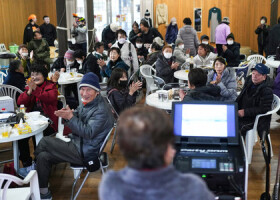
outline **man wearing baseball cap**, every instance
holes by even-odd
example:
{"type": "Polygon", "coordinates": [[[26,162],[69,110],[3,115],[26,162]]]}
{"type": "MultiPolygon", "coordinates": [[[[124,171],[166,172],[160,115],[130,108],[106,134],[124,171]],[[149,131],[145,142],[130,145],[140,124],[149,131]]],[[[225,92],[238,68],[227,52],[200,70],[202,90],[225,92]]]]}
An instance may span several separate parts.
{"type": "Polygon", "coordinates": [[[83,103],[74,111],[67,107],[57,111],[55,111],[55,115],[64,119],[66,125],[70,128],[73,133],[68,136],[71,138],[71,142],[66,142],[57,138],[51,137],[44,137],[39,143],[34,153],[36,162],[36,169],[38,173],[39,182],[41,197],[41,199],[52,199],[52,195],[48,188],[48,183],[53,163],[54,164],[65,162],[81,166],[85,165],[89,169],[99,163],[98,161],[98,153],[103,141],[113,126],[114,121],[113,118],[112,113],[108,105],[100,94],[99,78],[94,73],[90,72],[85,74],[79,86],[79,88],[83,103]]]}
{"type": "MultiPolygon", "coordinates": [[[[238,103],[238,111],[240,132],[244,136],[248,130],[252,129],[254,124],[255,118],[258,114],[263,114],[272,109],[271,108],[273,99],[272,84],[271,79],[267,75],[269,72],[269,68],[265,65],[261,63],[258,63],[251,69],[252,73],[246,80],[243,88],[240,94],[235,101],[238,103]]],[[[258,132],[261,137],[264,131],[268,132],[270,127],[271,114],[270,116],[261,117],[258,124],[258,132]]]]}

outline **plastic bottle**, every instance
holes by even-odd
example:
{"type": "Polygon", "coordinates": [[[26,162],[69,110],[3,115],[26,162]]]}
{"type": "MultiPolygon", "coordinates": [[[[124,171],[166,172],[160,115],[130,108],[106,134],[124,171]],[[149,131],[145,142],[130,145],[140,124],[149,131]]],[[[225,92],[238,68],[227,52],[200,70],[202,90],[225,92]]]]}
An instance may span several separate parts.
{"type": "Polygon", "coordinates": [[[20,112],[24,114],[25,114],[25,108],[24,104],[21,104],[20,107],[20,112]]]}
{"type": "Polygon", "coordinates": [[[193,60],[193,56],[191,56],[190,65],[189,70],[192,70],[194,66],[193,60]]]}
{"type": "Polygon", "coordinates": [[[67,65],[66,68],[66,72],[69,73],[70,73],[70,65],[67,65]]]}

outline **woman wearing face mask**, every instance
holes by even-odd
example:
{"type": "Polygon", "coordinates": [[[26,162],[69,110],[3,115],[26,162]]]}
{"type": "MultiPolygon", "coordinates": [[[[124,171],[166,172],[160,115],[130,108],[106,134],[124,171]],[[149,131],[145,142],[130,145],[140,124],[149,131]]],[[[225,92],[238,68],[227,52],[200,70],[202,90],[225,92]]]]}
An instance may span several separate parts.
{"type": "Polygon", "coordinates": [[[64,57],[60,57],[56,60],[51,68],[51,71],[55,71],[54,70],[61,72],[66,72],[66,66],[69,65],[71,70],[72,69],[75,68],[78,72],[79,65],[75,59],[74,56],[74,51],[70,50],[68,50],[64,55],[64,57]]]}
{"type": "Polygon", "coordinates": [[[208,49],[209,47],[210,52],[215,53],[215,48],[209,44],[209,36],[205,35],[202,35],[200,39],[202,45],[203,44],[207,45],[208,49]]]}
{"type": "Polygon", "coordinates": [[[178,29],[177,22],[175,17],[174,17],[172,18],[171,19],[171,20],[166,32],[165,39],[168,44],[174,44],[178,34],[178,29]]]}
{"type": "Polygon", "coordinates": [[[211,63],[211,61],[214,61],[217,56],[217,54],[212,53],[208,48],[208,46],[204,44],[200,44],[198,47],[198,54],[194,57],[193,61],[197,68],[198,67],[205,66],[209,66],[211,63]]]}
{"type": "Polygon", "coordinates": [[[144,47],[143,42],[144,41],[140,38],[137,38],[136,41],[136,46],[137,56],[140,63],[141,63],[145,60],[146,60],[148,54],[148,50],[144,47]]]}
{"type": "Polygon", "coordinates": [[[237,67],[240,63],[240,44],[234,41],[234,36],[232,33],[228,35],[226,39],[227,39],[227,45],[223,45],[222,47],[223,51],[221,56],[226,59],[227,62],[229,67],[237,67]]]}
{"type": "Polygon", "coordinates": [[[208,73],[208,77],[207,84],[211,84],[219,86],[221,89],[220,96],[221,94],[221,101],[234,101],[237,97],[237,84],[236,79],[235,72],[227,68],[226,69],[227,64],[224,58],[220,57],[217,57],[214,62],[214,70],[213,70],[208,73]]]}
{"type": "MultiPolygon", "coordinates": [[[[40,65],[33,65],[30,70],[31,72],[31,78],[26,82],[27,86],[22,94],[21,93],[16,103],[19,105],[23,104],[26,108],[26,112],[36,111],[40,112],[52,120],[53,124],[48,126],[44,132],[44,136],[47,136],[56,132],[57,132],[58,120],[54,113],[57,109],[58,99],[57,101],[58,91],[56,85],[50,81],[47,81],[48,74],[48,70],[44,66],[40,65]]],[[[27,138],[19,141],[20,160],[22,161],[23,167],[27,167],[32,165],[32,159],[30,155],[29,146],[29,138],[27,138]]],[[[27,174],[24,171],[24,169],[20,169],[18,173],[23,176],[27,174]]]]}
{"type": "Polygon", "coordinates": [[[180,64],[175,61],[175,57],[172,56],[172,47],[170,46],[164,46],[162,50],[162,54],[159,54],[158,58],[156,62],[156,75],[163,79],[165,82],[166,83],[170,83],[174,82],[174,72],[178,69],[179,65],[180,64]]]}
{"type": "Polygon", "coordinates": [[[34,51],[30,52],[30,56],[29,58],[27,45],[23,44],[19,46],[18,51],[16,54],[16,60],[20,60],[24,69],[24,75],[25,77],[29,77],[30,75],[30,69],[32,61],[33,52],[34,51]]]}
{"type": "Polygon", "coordinates": [[[157,60],[158,59],[158,55],[161,54],[161,46],[157,43],[155,42],[154,41],[148,50],[149,55],[148,53],[147,58],[143,63],[144,64],[151,65],[153,66],[157,60]]]}
{"type": "Polygon", "coordinates": [[[116,31],[116,37],[117,41],[112,45],[112,47],[116,47],[120,49],[121,51],[121,59],[130,67],[130,71],[129,69],[128,73],[130,76],[132,73],[137,71],[139,67],[138,61],[137,54],[136,50],[133,44],[126,40],[127,38],[126,32],[124,30],[120,29],[116,31]]]}
{"type": "Polygon", "coordinates": [[[258,36],[258,53],[262,56],[264,51],[266,56],[267,54],[267,50],[266,48],[268,44],[268,39],[269,27],[270,26],[266,25],[267,21],[267,18],[264,16],[263,15],[260,19],[260,24],[255,31],[255,32],[258,36]]]}
{"type": "Polygon", "coordinates": [[[189,58],[189,50],[184,51],[184,44],[183,40],[182,40],[178,38],[179,39],[176,39],[175,43],[175,47],[173,55],[176,59],[176,62],[179,63],[179,67],[180,66],[184,63],[185,63],[187,58],[189,58]]]}
{"type": "Polygon", "coordinates": [[[128,85],[128,81],[127,77],[126,72],[124,69],[120,68],[115,68],[117,69],[114,69],[110,78],[108,82],[108,87],[107,91],[108,97],[111,103],[118,114],[119,114],[124,110],[134,105],[136,101],[136,96],[134,95],[137,90],[141,89],[142,85],[142,82],[138,81],[135,83],[133,82],[129,87],[128,85]]]}
{"type": "Polygon", "coordinates": [[[121,68],[128,72],[129,68],[129,66],[123,61],[121,57],[121,53],[120,49],[116,47],[112,47],[109,51],[108,53],[110,60],[107,65],[105,65],[101,66],[101,75],[104,77],[110,77],[112,73],[113,70],[117,68],[121,68]]]}

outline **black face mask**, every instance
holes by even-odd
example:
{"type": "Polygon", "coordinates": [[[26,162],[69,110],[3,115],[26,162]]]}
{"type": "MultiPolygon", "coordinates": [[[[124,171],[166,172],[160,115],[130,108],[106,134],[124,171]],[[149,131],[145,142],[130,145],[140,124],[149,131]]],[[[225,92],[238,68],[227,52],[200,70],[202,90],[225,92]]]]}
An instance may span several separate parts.
{"type": "Polygon", "coordinates": [[[119,83],[122,88],[126,88],[128,83],[128,80],[120,80],[120,83],[119,83]]]}

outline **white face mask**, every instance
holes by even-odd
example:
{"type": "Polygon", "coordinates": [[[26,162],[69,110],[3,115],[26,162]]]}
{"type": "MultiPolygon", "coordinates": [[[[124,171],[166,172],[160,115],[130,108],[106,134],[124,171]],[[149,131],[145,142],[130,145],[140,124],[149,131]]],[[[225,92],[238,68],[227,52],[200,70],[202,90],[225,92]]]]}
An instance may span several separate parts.
{"type": "Polygon", "coordinates": [[[148,50],[149,55],[151,52],[152,54],[152,51],[150,47],[148,50]]]}
{"type": "Polygon", "coordinates": [[[235,42],[232,40],[227,40],[227,44],[230,45],[231,45],[235,42]]]}
{"type": "Polygon", "coordinates": [[[172,22],[172,25],[176,25],[178,23],[176,22],[172,22]]]}
{"type": "Polygon", "coordinates": [[[141,43],[136,43],[136,47],[139,48],[140,48],[144,45],[141,43]]]}
{"type": "Polygon", "coordinates": [[[265,24],[265,20],[261,20],[260,24],[261,22],[261,24],[265,24]]]}
{"type": "Polygon", "coordinates": [[[172,57],[172,53],[165,52],[163,53],[165,58],[168,59],[170,59],[172,57]]]}
{"type": "Polygon", "coordinates": [[[27,57],[28,55],[28,53],[22,53],[23,58],[24,57],[27,57]]]}
{"type": "Polygon", "coordinates": [[[121,38],[119,40],[118,38],[118,42],[121,44],[124,44],[126,40],[125,38],[121,38]]]}
{"type": "Polygon", "coordinates": [[[78,64],[82,64],[84,62],[80,60],[76,62],[80,63],[78,64]]]}
{"type": "Polygon", "coordinates": [[[183,50],[184,48],[184,44],[180,45],[178,47],[183,50]]]}
{"type": "Polygon", "coordinates": [[[66,60],[66,64],[69,65],[75,64],[74,63],[74,61],[70,61],[66,60]]]}
{"type": "Polygon", "coordinates": [[[204,44],[208,45],[210,43],[207,41],[202,41],[202,44],[204,44]]]}

